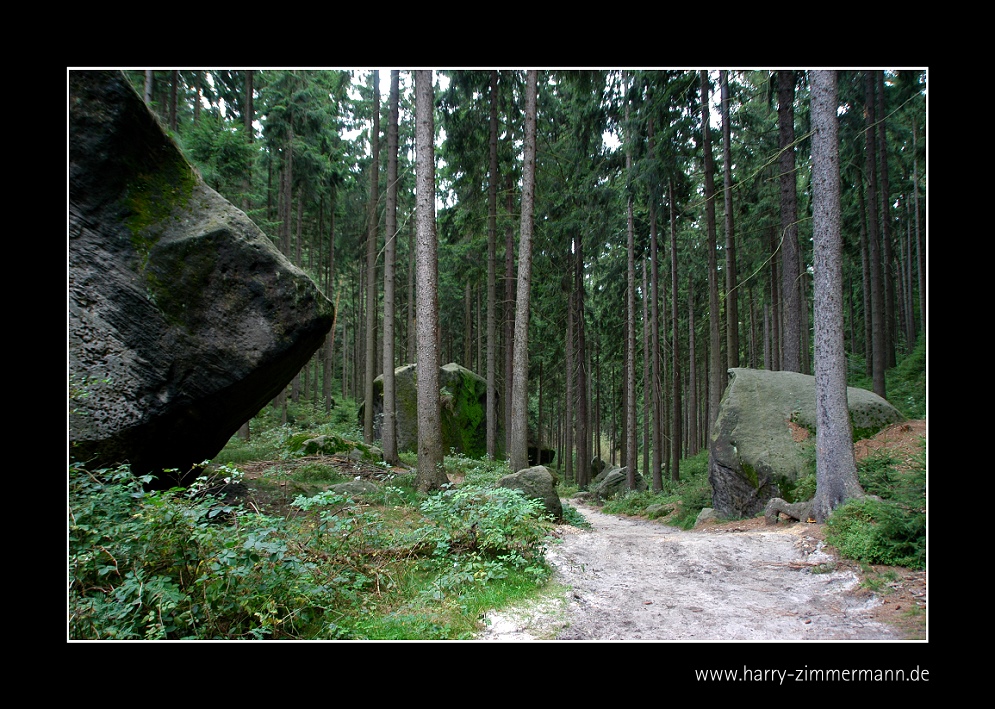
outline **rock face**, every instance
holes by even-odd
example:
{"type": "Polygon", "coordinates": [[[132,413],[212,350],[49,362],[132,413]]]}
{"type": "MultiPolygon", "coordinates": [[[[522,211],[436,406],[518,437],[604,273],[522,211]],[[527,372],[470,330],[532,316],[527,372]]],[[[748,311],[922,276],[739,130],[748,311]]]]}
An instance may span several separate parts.
{"type": "MultiPolygon", "coordinates": [[[[735,368],[729,370],[730,380],[722,400],[711,439],[709,455],[709,479],[713,492],[713,506],[717,514],[726,518],[750,517],[762,512],[768,500],[777,497],[789,499],[795,482],[805,473],[804,439],[814,434],[816,425],[815,377],[796,373],[735,368]]],[[[856,437],[866,437],[903,418],[900,412],[882,398],[866,390],[850,387],[847,392],[849,410],[856,437]]]]}
{"type": "MultiPolygon", "coordinates": [[[[440,393],[442,416],[442,440],[444,453],[448,454],[451,449],[473,458],[486,456],[486,380],[470,370],[455,363],[449,363],[440,368],[440,393]]],[[[408,364],[395,369],[396,437],[398,451],[416,451],[418,442],[417,391],[417,364],[408,364]]],[[[383,375],[374,380],[374,438],[382,441],[383,403],[383,375]]],[[[499,425],[496,457],[502,456],[504,436],[499,425]]],[[[362,421],[363,411],[361,407],[358,420],[362,421]]]]}
{"type": "Polygon", "coordinates": [[[562,504],[556,491],[557,479],[546,467],[540,465],[524,469],[499,479],[498,486],[522,491],[526,497],[542,500],[546,511],[551,514],[556,522],[562,521],[563,517],[562,504]]]}
{"type": "Polygon", "coordinates": [[[69,202],[68,337],[70,384],[70,455],[98,466],[129,462],[137,473],[173,468],[183,471],[218,452],[237,429],[282,389],[321,344],[332,323],[332,306],[303,272],[292,265],[245,215],[202,182],[120,72],[69,71],[69,202]]]}

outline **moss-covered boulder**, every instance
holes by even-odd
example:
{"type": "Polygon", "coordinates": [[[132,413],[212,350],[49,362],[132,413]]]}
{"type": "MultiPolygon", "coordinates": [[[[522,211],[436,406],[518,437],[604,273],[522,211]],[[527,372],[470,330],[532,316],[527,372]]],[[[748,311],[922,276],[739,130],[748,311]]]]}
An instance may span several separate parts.
{"type": "MultiPolygon", "coordinates": [[[[450,363],[440,367],[440,395],[443,449],[447,454],[451,449],[470,457],[479,458],[486,455],[486,380],[470,370],[455,363],[450,363]]],[[[396,435],[398,451],[416,451],[418,440],[417,391],[417,364],[408,364],[395,369],[396,435]]],[[[382,441],[383,405],[383,375],[374,380],[374,438],[382,441]]],[[[503,434],[499,428],[497,439],[497,457],[503,455],[503,434]]],[[[359,421],[363,419],[364,405],[360,406],[359,421]]]]}
{"type": "MultiPolygon", "coordinates": [[[[778,497],[790,500],[792,487],[806,472],[806,462],[812,458],[805,452],[813,443],[816,426],[815,380],[813,376],[790,372],[735,368],[729,370],[729,382],[722,399],[710,442],[709,477],[713,493],[713,507],[720,516],[726,518],[752,517],[761,512],[770,499],[778,497]]],[[[884,399],[867,390],[849,387],[847,393],[849,411],[856,438],[868,437],[905,417],[884,399]]]]}
{"type": "Polygon", "coordinates": [[[98,467],[128,462],[137,474],[177,468],[181,474],[205,459],[214,457],[239,427],[284,388],[322,342],[332,323],[332,305],[302,271],[291,264],[246,216],[203,182],[120,71],[69,71],[68,351],[70,388],[70,456],[98,467]]]}

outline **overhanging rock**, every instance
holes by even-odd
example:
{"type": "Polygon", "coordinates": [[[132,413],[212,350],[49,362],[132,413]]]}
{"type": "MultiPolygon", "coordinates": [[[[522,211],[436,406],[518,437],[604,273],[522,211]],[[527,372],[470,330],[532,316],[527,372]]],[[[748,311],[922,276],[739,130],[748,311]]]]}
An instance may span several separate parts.
{"type": "Polygon", "coordinates": [[[217,454],[234,432],[283,389],[321,344],[332,323],[332,306],[309,278],[282,255],[256,225],[201,180],[120,72],[72,70],[69,74],[69,207],[68,338],[70,385],[69,443],[71,457],[99,467],[128,462],[137,473],[183,470],[217,454]]]}

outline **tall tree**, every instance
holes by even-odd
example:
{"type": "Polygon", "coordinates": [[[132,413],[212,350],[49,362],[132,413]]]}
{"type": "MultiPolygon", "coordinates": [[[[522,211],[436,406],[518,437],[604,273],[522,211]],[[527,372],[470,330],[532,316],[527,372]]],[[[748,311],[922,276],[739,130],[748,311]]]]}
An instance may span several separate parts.
{"type": "Polygon", "coordinates": [[[487,314],[486,393],[486,455],[491,459],[496,458],[497,432],[497,388],[496,384],[497,316],[496,272],[497,252],[497,184],[499,179],[497,146],[498,146],[498,99],[497,92],[498,74],[496,70],[491,70],[490,78],[489,149],[488,202],[487,314]]]}
{"type": "Polygon", "coordinates": [[[797,231],[797,204],[795,164],[794,101],[796,74],[791,70],[780,70],[778,74],[778,118],[779,126],[781,213],[782,293],[783,319],[781,368],[786,371],[801,372],[800,348],[802,340],[802,305],[798,280],[799,266],[799,255],[797,231]]]}
{"type": "Polygon", "coordinates": [[[721,313],[720,309],[716,250],[717,249],[714,196],[714,163],[710,136],[709,99],[709,87],[708,72],[703,70],[700,72],[701,82],[701,92],[702,140],[704,167],[706,222],[708,252],[707,259],[709,295],[709,311],[708,428],[709,433],[717,416],[725,381],[725,370],[722,366],[721,345],[721,313]]]}
{"type": "Polygon", "coordinates": [[[528,468],[527,433],[528,417],[528,335],[532,256],[532,242],[536,154],[537,70],[528,70],[526,87],[525,130],[523,165],[521,218],[513,366],[512,409],[510,459],[512,471],[528,468]]]}
{"type": "Polygon", "coordinates": [[[813,220],[815,295],[816,461],[817,490],[813,503],[813,514],[818,522],[823,523],[833,509],[852,497],[862,496],[863,492],[857,480],[851,427],[847,403],[845,354],[843,345],[842,244],[840,229],[840,174],[838,140],[836,79],[834,71],[812,71],[811,77],[813,220]]]}
{"type": "MultiPolygon", "coordinates": [[[[682,448],[682,420],[681,369],[678,298],[678,269],[676,227],[672,181],[668,181],[670,217],[671,273],[671,294],[672,306],[671,310],[672,334],[672,396],[671,477],[674,481],[679,480],[679,464],[682,448]]],[[[690,303],[691,297],[690,290],[688,297],[690,303]]]]}
{"type": "Polygon", "coordinates": [[[867,213],[867,237],[869,249],[871,328],[872,330],[872,384],[874,393],[886,399],[885,371],[887,364],[886,344],[885,289],[883,281],[883,260],[878,225],[878,206],[876,168],[876,131],[877,127],[873,72],[866,70],[865,75],[865,168],[867,184],[867,196],[865,201],[867,213]]]}
{"type": "Polygon", "coordinates": [[[395,388],[394,383],[395,353],[395,269],[397,236],[398,150],[399,70],[391,70],[387,146],[387,186],[385,224],[384,270],[383,376],[383,412],[382,437],[384,460],[391,465],[397,465],[399,461],[397,448],[395,424],[395,388]]]}
{"type": "Polygon", "coordinates": [[[624,463],[627,467],[627,485],[630,490],[636,490],[637,453],[636,432],[635,359],[636,340],[635,331],[635,253],[632,181],[632,146],[635,141],[630,120],[629,101],[626,105],[627,136],[626,167],[629,184],[627,199],[627,263],[626,308],[625,390],[626,394],[624,410],[626,426],[624,463]]]}
{"type": "Polygon", "coordinates": [[[380,111],[379,70],[373,70],[371,78],[372,90],[372,123],[370,137],[371,151],[369,200],[367,211],[366,274],[366,324],[364,418],[364,442],[372,443],[374,426],[373,413],[374,380],[376,376],[376,357],[377,291],[376,264],[378,252],[378,218],[377,213],[379,170],[379,115],[380,111]]]}
{"type": "Polygon", "coordinates": [[[737,273],[732,194],[733,195],[731,133],[729,102],[728,71],[722,70],[720,74],[721,108],[723,136],[724,169],[723,176],[724,194],[725,252],[726,320],[727,364],[729,368],[739,367],[739,326],[737,273]]]}
{"type": "Polygon", "coordinates": [[[417,307],[417,372],[418,450],[417,489],[422,492],[437,489],[448,482],[443,463],[439,377],[439,350],[438,251],[435,218],[434,94],[432,70],[417,70],[415,74],[416,112],[416,202],[417,236],[416,255],[418,288],[417,307]]]}

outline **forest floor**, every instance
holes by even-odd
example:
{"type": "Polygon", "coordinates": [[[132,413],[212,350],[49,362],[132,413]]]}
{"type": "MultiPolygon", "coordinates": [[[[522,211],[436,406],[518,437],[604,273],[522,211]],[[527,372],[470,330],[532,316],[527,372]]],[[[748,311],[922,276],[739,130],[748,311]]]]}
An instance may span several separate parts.
{"type": "MultiPolygon", "coordinates": [[[[926,640],[926,572],[897,567],[868,566],[840,558],[833,548],[826,545],[824,525],[786,521],[768,527],[762,517],[704,526],[688,531],[644,518],[609,515],[575,500],[566,500],[592,525],[590,530],[559,524],[547,555],[554,570],[552,581],[538,600],[485,614],[479,641],[583,640],[764,641],[829,640],[926,640]]],[[[288,477],[271,479],[274,464],[291,469],[290,461],[261,462],[243,465],[250,491],[249,502],[277,514],[294,514],[291,503],[296,494],[313,494],[320,486],[300,486],[288,477]]],[[[912,459],[926,433],[926,420],[899,423],[854,446],[858,459],[883,449],[900,461],[912,459]]],[[[380,478],[384,468],[338,456],[294,459],[294,468],[312,460],[332,465],[343,475],[380,478]]]]}
{"type": "MultiPolygon", "coordinates": [[[[569,501],[593,527],[589,531],[563,524],[557,528],[558,543],[551,545],[547,556],[555,571],[550,590],[535,602],[486,614],[480,640],[515,641],[542,640],[699,640],[703,641],[886,640],[926,640],[926,572],[896,567],[868,566],[842,559],[825,542],[823,525],[782,521],[768,527],[762,517],[706,526],[688,531],[645,519],[603,514],[595,508],[569,501]]],[[[926,433],[925,421],[910,421],[890,427],[873,439],[859,442],[854,451],[859,458],[884,448],[897,459],[911,458],[926,433]]]]}

